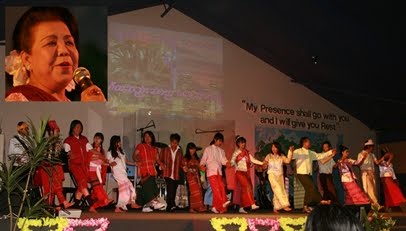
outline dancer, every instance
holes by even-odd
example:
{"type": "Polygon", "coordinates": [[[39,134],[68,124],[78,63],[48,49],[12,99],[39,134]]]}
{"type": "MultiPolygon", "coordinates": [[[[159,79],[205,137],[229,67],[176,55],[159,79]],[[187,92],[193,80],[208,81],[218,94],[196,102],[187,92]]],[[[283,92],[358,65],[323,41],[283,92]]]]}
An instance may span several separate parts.
{"type": "Polygon", "coordinates": [[[395,181],[396,180],[396,176],[393,168],[392,161],[395,155],[392,153],[387,149],[382,149],[383,157],[384,159],[379,166],[380,173],[380,177],[383,187],[384,196],[385,200],[385,207],[388,212],[393,207],[400,207],[404,213],[405,211],[405,206],[406,200],[399,186],[395,181]]]}
{"type": "Polygon", "coordinates": [[[142,143],[138,144],[132,156],[138,168],[138,174],[141,178],[141,188],[138,199],[138,204],[143,205],[142,212],[152,212],[154,208],[156,210],[165,208],[165,204],[160,202],[158,199],[158,193],[159,191],[156,182],[157,170],[156,172],[155,164],[159,164],[161,169],[165,169],[163,165],[160,161],[158,157],[158,150],[155,146],[155,138],[154,134],[150,131],[145,131],[143,135],[142,143]]]}
{"type": "Polygon", "coordinates": [[[375,169],[375,164],[378,165],[383,161],[383,157],[379,160],[377,160],[377,159],[373,153],[374,148],[374,144],[372,140],[370,139],[364,143],[364,147],[362,151],[358,154],[358,160],[359,160],[365,157],[365,159],[360,166],[362,177],[362,182],[364,191],[367,193],[370,199],[373,206],[378,206],[376,207],[382,208],[379,203],[378,200],[376,188],[375,169]]]}
{"type": "MultiPolygon", "coordinates": [[[[335,164],[335,162],[332,155],[329,157],[324,159],[318,160],[319,168],[319,178],[322,190],[323,190],[323,194],[322,199],[326,201],[337,202],[337,199],[335,187],[333,181],[333,167],[335,164]]],[[[329,141],[325,141],[322,145],[323,153],[325,153],[331,150],[331,145],[329,141]]]]}
{"type": "Polygon", "coordinates": [[[118,185],[118,200],[116,206],[115,212],[120,213],[128,210],[126,205],[130,204],[132,208],[138,208],[142,207],[135,203],[136,198],[136,194],[134,186],[128,178],[127,171],[127,165],[135,165],[135,163],[128,161],[122,149],[120,136],[115,135],[111,137],[109,149],[107,154],[107,158],[109,162],[112,169],[113,176],[116,181],[118,185]]]}
{"type": "Polygon", "coordinates": [[[64,142],[64,148],[68,155],[68,163],[69,169],[72,174],[75,181],[77,185],[77,189],[75,193],[75,207],[79,207],[82,196],[84,197],[88,205],[92,207],[93,203],[88,188],[88,176],[89,162],[91,157],[93,153],[92,150],[93,148],[86,137],[82,135],[83,128],[83,124],[78,120],[73,120],[70,125],[69,133],[69,137],[66,138],[64,142]]]}
{"type": "Polygon", "coordinates": [[[28,147],[28,142],[27,137],[29,134],[29,127],[27,123],[22,121],[17,124],[17,135],[13,136],[14,137],[10,139],[9,143],[9,147],[8,156],[11,161],[14,158],[13,168],[17,167],[22,166],[28,162],[29,161],[29,157],[26,151],[28,147]]]}
{"type": "Polygon", "coordinates": [[[89,209],[90,213],[91,212],[97,213],[97,208],[106,206],[111,203],[114,199],[109,199],[107,194],[103,187],[103,181],[102,168],[110,164],[106,158],[104,150],[102,145],[104,140],[104,135],[99,132],[94,135],[93,141],[94,139],[93,145],[94,151],[97,152],[92,155],[89,166],[89,182],[92,186],[92,191],[91,195],[94,203],[89,209]]]}
{"type": "Polygon", "coordinates": [[[318,190],[313,182],[312,175],[312,165],[313,161],[318,160],[325,159],[323,158],[334,156],[336,152],[334,149],[322,154],[318,154],[308,149],[311,147],[311,140],[307,137],[301,137],[300,142],[301,148],[294,150],[292,158],[296,160],[296,167],[297,177],[305,189],[304,206],[303,212],[310,213],[312,209],[311,206],[314,206],[319,203],[326,204],[332,203],[330,201],[324,201],[321,196],[318,190]]]}
{"type": "Polygon", "coordinates": [[[203,198],[202,187],[200,179],[199,168],[200,165],[198,156],[197,155],[197,146],[193,143],[188,143],[186,148],[186,152],[184,158],[182,162],[182,166],[183,170],[186,174],[187,181],[189,190],[189,197],[190,207],[189,211],[192,213],[201,212],[207,211],[203,203],[203,198]]]}
{"type": "Polygon", "coordinates": [[[205,170],[208,178],[213,195],[212,212],[217,213],[223,213],[227,210],[227,206],[232,202],[226,198],[225,186],[222,177],[222,164],[230,168],[230,163],[227,159],[224,151],[221,147],[224,140],[224,136],[220,133],[216,133],[210,146],[205,149],[201,161],[200,160],[201,169],[205,170]]]}
{"type": "Polygon", "coordinates": [[[241,188],[241,199],[239,211],[241,213],[247,213],[244,208],[249,207],[253,210],[259,209],[259,206],[255,204],[253,193],[252,184],[249,171],[252,163],[258,165],[263,165],[263,162],[256,159],[252,156],[246,148],[246,139],[240,136],[236,136],[236,142],[237,150],[233,154],[231,161],[231,165],[235,166],[236,170],[235,175],[238,182],[241,188]]]}
{"type": "Polygon", "coordinates": [[[271,146],[271,153],[266,156],[264,162],[264,166],[268,166],[268,177],[273,193],[273,209],[275,213],[279,213],[278,210],[282,209],[286,211],[291,211],[288,195],[285,188],[285,182],[283,169],[283,165],[291,162],[294,149],[293,145],[289,149],[288,156],[283,155],[282,152],[280,143],[274,141],[271,146]]]}
{"type": "MultiPolygon", "coordinates": [[[[64,174],[63,169],[61,163],[56,163],[47,161],[43,161],[41,165],[37,169],[34,178],[34,184],[40,185],[42,188],[42,193],[45,198],[48,205],[54,205],[55,196],[58,198],[59,206],[65,209],[71,207],[75,202],[68,202],[65,197],[62,184],[64,180],[64,174]]],[[[48,155],[47,158],[54,159],[58,158],[61,151],[62,145],[59,139],[60,133],[60,129],[55,120],[49,120],[46,129],[48,133],[48,138],[57,138],[58,140],[51,148],[46,154],[48,155]]]]}
{"type": "Polygon", "coordinates": [[[358,185],[356,181],[356,177],[352,169],[352,166],[361,164],[365,161],[366,155],[364,154],[359,160],[354,160],[349,158],[349,148],[345,146],[341,145],[340,148],[341,157],[338,161],[333,167],[338,167],[341,176],[341,180],[343,187],[345,191],[345,205],[362,205],[369,204],[370,201],[367,195],[358,185]]]}
{"type": "Polygon", "coordinates": [[[180,139],[181,138],[179,134],[175,133],[170,135],[170,145],[162,149],[160,157],[160,160],[164,167],[162,176],[164,177],[166,184],[167,193],[166,198],[167,205],[166,212],[173,212],[176,208],[175,200],[177,188],[179,183],[179,170],[181,170],[181,164],[183,157],[182,150],[179,145],[180,139]]]}

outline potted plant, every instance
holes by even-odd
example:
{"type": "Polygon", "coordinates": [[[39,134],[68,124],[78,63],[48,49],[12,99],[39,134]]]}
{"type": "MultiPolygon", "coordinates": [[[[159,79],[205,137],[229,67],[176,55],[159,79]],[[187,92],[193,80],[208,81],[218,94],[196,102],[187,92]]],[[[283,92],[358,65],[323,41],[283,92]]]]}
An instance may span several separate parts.
{"type": "Polygon", "coordinates": [[[7,196],[9,215],[9,230],[12,231],[17,229],[17,221],[20,217],[33,218],[37,218],[47,216],[53,216],[55,215],[49,212],[49,206],[43,201],[49,195],[42,195],[42,199],[34,198],[32,197],[33,187],[32,183],[34,174],[39,165],[45,161],[52,163],[59,162],[53,156],[54,149],[52,148],[59,140],[59,135],[46,136],[46,130],[48,119],[41,119],[38,129],[30,119],[29,121],[30,133],[27,137],[27,141],[24,150],[24,154],[26,154],[29,160],[27,163],[17,168],[13,167],[16,160],[16,157],[12,157],[8,167],[6,163],[0,162],[0,190],[5,191],[7,196]],[[19,200],[17,205],[12,200],[12,198],[17,196],[19,200]],[[12,209],[14,205],[16,209],[12,209]]]}

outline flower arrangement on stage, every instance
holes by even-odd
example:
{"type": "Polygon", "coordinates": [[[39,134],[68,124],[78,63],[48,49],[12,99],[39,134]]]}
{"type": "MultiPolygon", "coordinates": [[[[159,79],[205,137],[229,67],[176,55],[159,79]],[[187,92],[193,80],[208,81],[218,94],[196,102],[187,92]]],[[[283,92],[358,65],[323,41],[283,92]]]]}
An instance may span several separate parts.
{"type": "Polygon", "coordinates": [[[225,230],[224,226],[229,225],[238,225],[239,227],[238,231],[246,231],[248,226],[247,222],[245,218],[241,218],[237,217],[235,218],[214,218],[210,219],[211,224],[214,230],[219,231],[226,231],[226,228],[225,230]]]}
{"type": "Polygon", "coordinates": [[[264,219],[254,218],[252,219],[247,219],[248,224],[249,228],[250,231],[258,231],[257,227],[255,226],[258,226],[256,225],[269,227],[269,231],[276,231],[280,230],[280,224],[278,220],[276,219],[264,219]]]}
{"type": "Polygon", "coordinates": [[[364,215],[364,226],[366,231],[390,231],[394,226],[395,224],[397,222],[390,217],[384,216],[383,214],[379,213],[379,207],[373,205],[371,213],[368,215],[364,215]]]}
{"type": "Polygon", "coordinates": [[[33,227],[40,227],[45,228],[43,227],[48,227],[48,230],[50,230],[54,227],[55,227],[54,231],[63,231],[64,227],[68,226],[69,222],[66,218],[59,218],[61,217],[51,218],[47,217],[47,218],[34,219],[20,218],[18,219],[17,224],[18,228],[22,231],[30,231],[32,226],[33,227]]]}
{"type": "Polygon", "coordinates": [[[89,219],[70,219],[57,217],[55,218],[45,218],[35,219],[19,218],[17,224],[18,228],[22,231],[32,231],[31,227],[36,227],[47,228],[47,230],[62,231],[73,231],[77,227],[100,227],[95,230],[98,231],[106,231],[110,223],[107,218],[89,219]]]}
{"type": "Polygon", "coordinates": [[[292,218],[288,217],[281,217],[280,219],[279,217],[280,228],[281,226],[282,230],[287,231],[304,230],[307,218],[307,217],[292,218]]]}
{"type": "Polygon", "coordinates": [[[256,218],[252,219],[248,218],[235,218],[212,218],[210,221],[212,226],[214,230],[219,231],[226,231],[225,226],[230,225],[235,225],[239,226],[238,231],[246,231],[248,227],[250,231],[258,231],[257,226],[263,226],[268,227],[270,231],[279,231],[277,230],[289,231],[304,230],[306,222],[307,217],[292,218],[286,217],[282,217],[277,219],[273,219],[265,218],[267,219],[256,218]]]}

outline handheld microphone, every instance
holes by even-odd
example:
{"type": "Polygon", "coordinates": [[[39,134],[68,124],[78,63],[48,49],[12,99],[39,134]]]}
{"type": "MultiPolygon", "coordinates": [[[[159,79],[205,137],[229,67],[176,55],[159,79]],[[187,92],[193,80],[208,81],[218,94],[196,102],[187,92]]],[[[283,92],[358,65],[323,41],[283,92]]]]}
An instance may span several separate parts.
{"type": "Polygon", "coordinates": [[[73,74],[73,78],[74,82],[78,85],[81,92],[85,91],[88,88],[93,85],[94,85],[90,78],[91,76],[89,70],[84,67],[80,67],[76,69],[73,74]]]}

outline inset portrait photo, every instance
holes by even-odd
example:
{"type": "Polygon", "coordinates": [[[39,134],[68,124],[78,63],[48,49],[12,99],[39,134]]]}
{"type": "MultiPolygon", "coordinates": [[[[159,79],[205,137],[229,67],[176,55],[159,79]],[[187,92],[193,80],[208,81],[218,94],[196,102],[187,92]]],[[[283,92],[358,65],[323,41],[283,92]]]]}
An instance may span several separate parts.
{"type": "Polygon", "coordinates": [[[93,102],[102,102],[107,101],[107,7],[55,7],[5,7],[6,24],[5,29],[6,51],[5,65],[6,77],[6,86],[5,101],[10,102],[45,101],[53,101],[68,102],[72,101],[93,102]]]}

